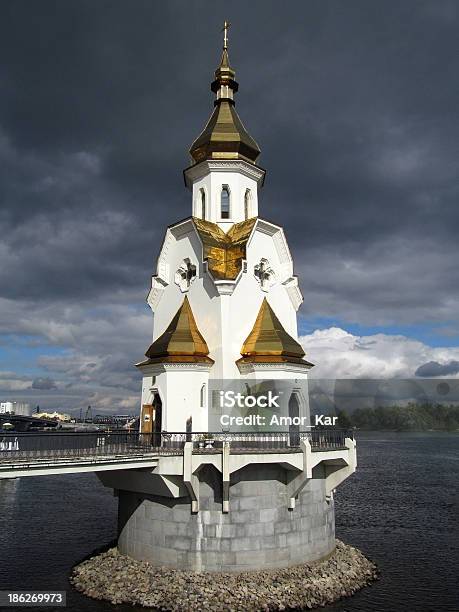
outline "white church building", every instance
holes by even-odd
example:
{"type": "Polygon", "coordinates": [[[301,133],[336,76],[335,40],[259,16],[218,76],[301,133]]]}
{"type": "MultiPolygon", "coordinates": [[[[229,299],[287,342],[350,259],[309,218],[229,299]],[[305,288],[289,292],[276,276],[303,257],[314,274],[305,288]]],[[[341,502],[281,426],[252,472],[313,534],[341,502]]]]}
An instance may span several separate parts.
{"type": "Polygon", "coordinates": [[[303,300],[293,268],[293,260],[282,227],[262,218],[259,213],[259,194],[263,186],[265,171],[256,164],[261,150],[244,127],[235,110],[234,95],[238,88],[225,46],[211,89],[216,95],[215,108],[205,128],[189,150],[193,164],[184,171],[185,182],[191,193],[190,217],[168,227],[159,255],[156,273],[153,277],[148,302],[154,313],[154,329],[153,342],[146,352],[147,359],[137,365],[143,374],[141,431],[184,431],[192,425],[192,431],[208,431],[207,395],[209,381],[244,379],[305,379],[312,364],[304,359],[304,352],[298,341],[296,313],[303,300]]]}
{"type": "Polygon", "coordinates": [[[229,60],[226,27],[223,52],[210,89],[215,94],[214,109],[205,127],[190,148],[191,164],[184,172],[185,183],[191,192],[189,216],[167,228],[147,300],[154,314],[153,338],[146,343],[145,358],[136,365],[142,374],[141,438],[157,452],[156,467],[97,473],[104,484],[115,489],[119,499],[119,548],[122,553],[156,564],[194,570],[231,571],[288,566],[325,557],[335,549],[333,490],[356,469],[356,446],[351,432],[312,428],[309,423],[307,379],[311,366],[298,340],[297,312],[303,300],[294,271],[292,258],[282,226],[263,219],[260,195],[266,173],[258,164],[260,149],[238,118],[234,98],[239,86],[229,60]],[[302,419],[306,426],[233,428],[216,419],[214,397],[224,385],[245,389],[288,389],[285,415],[302,419]]]}

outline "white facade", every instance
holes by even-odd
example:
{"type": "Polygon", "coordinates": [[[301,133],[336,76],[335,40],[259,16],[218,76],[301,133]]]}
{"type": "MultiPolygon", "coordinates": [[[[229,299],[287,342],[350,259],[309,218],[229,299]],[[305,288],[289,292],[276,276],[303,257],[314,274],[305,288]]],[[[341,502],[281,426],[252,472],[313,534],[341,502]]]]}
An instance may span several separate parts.
{"type": "Polygon", "coordinates": [[[155,314],[153,339],[159,337],[165,330],[182,303],[186,292],[197,324],[209,347],[209,356],[216,362],[211,371],[214,378],[233,378],[240,374],[235,362],[241,357],[240,351],[244,341],[252,329],[264,297],[268,299],[286,331],[293,337],[297,338],[297,326],[296,313],[302,301],[297,279],[293,274],[292,261],[282,228],[258,218],[247,244],[246,272],[242,271],[235,281],[213,279],[202,259],[202,244],[191,218],[168,229],[158,263],[158,274],[153,277],[151,290],[148,296],[148,302],[155,314]],[[175,273],[187,258],[196,268],[196,277],[184,292],[175,281],[175,273]],[[272,273],[272,285],[263,288],[255,275],[255,269],[262,259],[267,261],[272,273]]]}
{"type": "MultiPolygon", "coordinates": [[[[158,259],[157,269],[147,300],[154,313],[153,341],[162,335],[187,296],[198,327],[208,346],[213,365],[192,363],[174,364],[161,363],[141,366],[143,374],[142,406],[153,403],[155,394],[160,395],[162,406],[162,418],[161,429],[167,431],[185,431],[187,420],[192,417],[192,431],[207,431],[207,411],[201,400],[203,387],[211,380],[232,379],[307,379],[307,370],[303,365],[287,364],[236,364],[241,357],[241,347],[252,329],[264,298],[268,301],[287,333],[297,340],[297,311],[303,300],[293,268],[293,262],[282,228],[257,217],[246,245],[246,258],[236,279],[215,279],[203,257],[203,243],[192,217],[168,228],[158,259]],[[182,272],[187,266],[195,269],[195,276],[188,282],[182,282],[182,272]],[[263,282],[257,272],[261,266],[265,272],[263,282]]],[[[258,191],[265,172],[246,162],[238,160],[204,161],[185,171],[186,182],[192,193],[192,216],[202,218],[202,193],[205,193],[205,219],[220,226],[226,234],[233,225],[246,219],[246,191],[250,190],[250,218],[258,215],[258,191]],[[230,190],[230,219],[220,219],[221,191],[226,184],[230,190]]],[[[302,402],[301,413],[308,413],[308,407],[302,402]]]]}
{"type": "MultiPolygon", "coordinates": [[[[249,380],[305,380],[310,364],[302,359],[304,352],[298,342],[296,313],[303,300],[293,268],[293,262],[282,227],[259,217],[259,194],[264,182],[265,171],[256,164],[261,150],[243,125],[235,109],[234,95],[238,90],[225,42],[221,60],[210,89],[216,94],[213,112],[204,129],[191,146],[190,154],[194,163],[184,171],[185,184],[191,191],[190,217],[169,227],[166,233],[147,300],[154,313],[153,343],[148,350],[148,360],[138,365],[144,375],[142,398],[142,413],[149,428],[153,422],[158,433],[157,414],[161,415],[161,428],[170,431],[190,431],[190,416],[193,431],[206,430],[207,410],[202,404],[202,389],[208,385],[216,389],[218,381],[243,381],[246,389],[249,380]]],[[[302,401],[301,410],[308,413],[307,400],[302,401]]]]}
{"type": "Polygon", "coordinates": [[[207,403],[208,395],[209,368],[199,364],[159,364],[154,366],[146,366],[142,368],[144,373],[142,389],[142,404],[152,404],[156,393],[158,394],[164,407],[161,429],[170,432],[180,432],[185,431],[187,422],[191,418],[193,431],[207,432],[208,420],[207,403]]]}
{"type": "Polygon", "coordinates": [[[193,216],[217,223],[224,231],[228,231],[233,224],[254,217],[258,217],[258,189],[263,183],[265,172],[254,165],[241,160],[227,161],[207,160],[186,170],[185,175],[186,184],[192,190],[193,216]],[[226,187],[229,194],[229,206],[228,217],[222,216],[222,191],[226,187]]]}

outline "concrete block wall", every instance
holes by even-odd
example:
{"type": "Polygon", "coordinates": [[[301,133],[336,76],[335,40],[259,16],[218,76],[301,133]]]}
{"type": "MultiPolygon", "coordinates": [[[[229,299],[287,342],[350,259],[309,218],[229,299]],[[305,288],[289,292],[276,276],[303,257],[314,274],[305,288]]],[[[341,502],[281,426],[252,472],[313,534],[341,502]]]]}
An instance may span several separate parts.
{"type": "Polygon", "coordinates": [[[252,569],[284,567],[322,558],[333,550],[335,545],[334,514],[333,501],[326,502],[324,480],[310,480],[300,494],[294,510],[288,510],[286,483],[291,473],[279,466],[252,464],[233,475],[230,488],[230,513],[222,514],[221,476],[213,467],[205,467],[199,473],[200,512],[192,515],[189,498],[176,499],[119,491],[119,548],[122,553],[151,563],[196,571],[242,571],[252,569]]]}

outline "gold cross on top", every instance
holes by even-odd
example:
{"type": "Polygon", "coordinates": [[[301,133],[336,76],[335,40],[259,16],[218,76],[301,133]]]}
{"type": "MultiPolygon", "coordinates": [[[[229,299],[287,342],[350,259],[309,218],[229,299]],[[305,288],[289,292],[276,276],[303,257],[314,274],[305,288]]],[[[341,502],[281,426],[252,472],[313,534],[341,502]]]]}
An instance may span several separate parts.
{"type": "Polygon", "coordinates": [[[228,30],[231,25],[228,21],[225,20],[224,23],[222,30],[224,33],[223,49],[227,49],[228,47],[228,30]]]}

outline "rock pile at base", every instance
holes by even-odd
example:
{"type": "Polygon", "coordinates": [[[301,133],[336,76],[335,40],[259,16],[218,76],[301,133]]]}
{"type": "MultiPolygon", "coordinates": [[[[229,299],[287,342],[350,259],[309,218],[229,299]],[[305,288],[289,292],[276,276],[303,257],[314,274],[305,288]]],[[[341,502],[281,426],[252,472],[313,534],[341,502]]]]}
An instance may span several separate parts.
{"type": "Polygon", "coordinates": [[[358,550],[337,540],[335,552],[324,561],[274,570],[261,570],[238,573],[200,573],[153,566],[147,562],[138,561],[123,555],[115,548],[92,558],[75,567],[70,580],[74,587],[89,597],[109,601],[114,604],[126,603],[145,606],[165,611],[191,611],[202,610],[219,612],[230,611],[236,612],[308,609],[326,605],[343,597],[351,595],[374,580],[377,574],[375,565],[358,550]]]}

